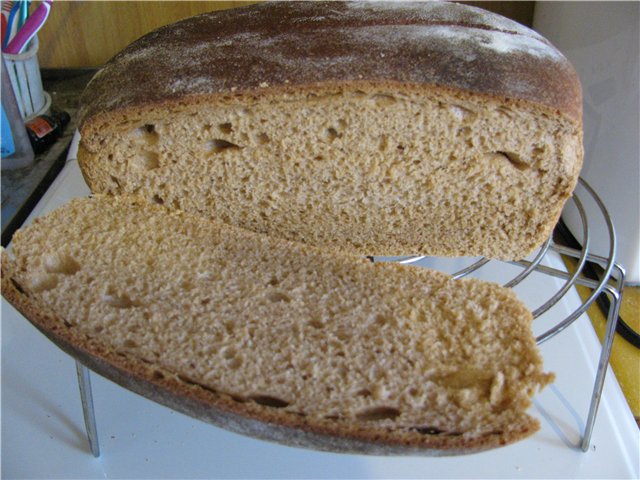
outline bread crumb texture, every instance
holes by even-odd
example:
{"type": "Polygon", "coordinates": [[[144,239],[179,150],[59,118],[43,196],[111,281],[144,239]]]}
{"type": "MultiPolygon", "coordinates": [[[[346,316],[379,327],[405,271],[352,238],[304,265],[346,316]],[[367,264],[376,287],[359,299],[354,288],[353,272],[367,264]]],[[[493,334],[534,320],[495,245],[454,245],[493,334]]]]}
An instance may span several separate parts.
{"type": "Polygon", "coordinates": [[[552,379],[542,371],[542,362],[530,329],[531,315],[510,290],[478,280],[453,280],[445,274],[411,266],[378,263],[271,238],[136,199],[98,196],[74,201],[17,232],[12,243],[12,279],[18,289],[65,325],[58,326],[88,337],[118,353],[140,360],[183,381],[232,398],[239,405],[253,403],[275,415],[304,417],[310,424],[329,420],[336,425],[369,427],[388,436],[395,432],[444,437],[459,437],[471,442],[490,435],[517,436],[534,431],[536,423],[525,412],[535,391],[552,379]]]}
{"type": "Polygon", "coordinates": [[[203,104],[154,110],[140,118],[130,118],[116,128],[100,129],[96,135],[84,136],[78,158],[88,183],[94,192],[139,195],[167,206],[206,215],[240,227],[286,239],[371,255],[427,254],[440,256],[475,255],[506,259],[523,258],[548,237],[573,189],[581,163],[580,135],[569,122],[492,101],[448,95],[413,94],[391,89],[369,91],[340,89],[320,94],[309,93],[287,101],[277,98],[226,105],[203,104]]]}

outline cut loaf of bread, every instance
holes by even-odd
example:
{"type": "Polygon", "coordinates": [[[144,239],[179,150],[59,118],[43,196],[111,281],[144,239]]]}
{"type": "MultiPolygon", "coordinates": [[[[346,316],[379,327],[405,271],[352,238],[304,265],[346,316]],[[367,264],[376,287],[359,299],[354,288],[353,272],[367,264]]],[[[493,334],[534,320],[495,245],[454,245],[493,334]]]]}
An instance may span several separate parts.
{"type": "Polygon", "coordinates": [[[79,163],[92,192],[135,194],[174,208],[198,213],[272,236],[369,255],[390,255],[485,256],[504,259],[523,258],[548,237],[576,183],[582,161],[581,89],[576,73],[565,57],[540,35],[512,21],[476,8],[451,3],[333,2],[270,2],[197,16],[157,30],[134,42],[105,65],[90,83],[83,96],[79,163]]]}
{"type": "Polygon", "coordinates": [[[511,290],[479,280],[454,280],[442,273],[405,265],[369,262],[365,259],[280,240],[132,198],[98,196],[74,201],[17,232],[2,259],[2,294],[50,339],[92,369],[138,393],[190,415],[242,433],[289,444],[338,451],[437,454],[465,453],[496,447],[525,437],[536,431],[539,423],[525,412],[534,393],[552,379],[542,371],[542,362],[531,332],[531,315],[511,290]]]}

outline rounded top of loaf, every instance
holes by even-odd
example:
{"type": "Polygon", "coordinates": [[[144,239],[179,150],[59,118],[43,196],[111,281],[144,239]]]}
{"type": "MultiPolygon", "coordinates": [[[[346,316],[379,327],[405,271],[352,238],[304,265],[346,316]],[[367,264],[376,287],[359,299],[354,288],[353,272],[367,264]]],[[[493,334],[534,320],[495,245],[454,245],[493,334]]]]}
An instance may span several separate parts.
{"type": "Polygon", "coordinates": [[[140,38],[110,60],[93,78],[82,97],[81,128],[100,114],[191,100],[202,96],[227,97],[266,94],[332,85],[361,83],[415,87],[439,87],[536,104],[581,124],[582,108],[581,87],[574,69],[564,56],[539,34],[513,21],[477,8],[453,3],[344,2],[269,2],[199,15],[158,29],[140,38]]]}

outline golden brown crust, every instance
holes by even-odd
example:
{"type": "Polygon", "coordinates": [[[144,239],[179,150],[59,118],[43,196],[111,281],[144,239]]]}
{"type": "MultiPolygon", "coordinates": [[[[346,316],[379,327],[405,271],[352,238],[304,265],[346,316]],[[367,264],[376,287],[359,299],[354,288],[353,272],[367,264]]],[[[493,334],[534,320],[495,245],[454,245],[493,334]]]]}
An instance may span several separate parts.
{"type": "Polygon", "coordinates": [[[139,39],[116,56],[94,77],[83,97],[82,132],[103,114],[176,102],[220,101],[224,97],[259,95],[271,91],[281,94],[311,87],[367,81],[379,85],[400,83],[424,88],[443,87],[470,93],[527,102],[560,114],[580,125],[582,113],[581,87],[573,67],[549,42],[534,32],[511,21],[476,8],[450,3],[422,3],[397,7],[384,3],[344,2],[268,2],[263,4],[200,15],[157,30],[139,39]]]}
{"type": "Polygon", "coordinates": [[[131,355],[112,350],[98,340],[79,332],[39,304],[38,300],[13,279],[11,261],[3,250],[2,255],[2,295],[37,328],[61,349],[95,372],[144,397],[196,418],[235,432],[294,446],[346,453],[350,452],[383,455],[391,454],[450,455],[473,453],[509,444],[531,435],[540,427],[536,419],[529,417],[519,430],[501,432],[470,438],[461,435],[421,433],[414,430],[388,430],[349,425],[336,420],[313,419],[248,402],[243,402],[189,381],[131,355]]]}

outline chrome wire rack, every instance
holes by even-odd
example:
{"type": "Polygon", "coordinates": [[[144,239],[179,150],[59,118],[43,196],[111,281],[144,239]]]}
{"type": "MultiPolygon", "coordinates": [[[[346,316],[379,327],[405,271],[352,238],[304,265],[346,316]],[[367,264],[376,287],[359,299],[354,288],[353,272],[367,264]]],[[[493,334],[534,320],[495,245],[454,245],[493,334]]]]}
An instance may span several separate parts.
{"type": "MultiPolygon", "coordinates": [[[[484,258],[470,260],[468,265],[451,274],[455,279],[473,275],[486,265],[495,262],[505,263],[517,268],[514,275],[503,282],[504,287],[513,288],[526,282],[539,282],[540,278],[531,278],[534,272],[564,280],[563,284],[553,295],[532,311],[534,318],[539,318],[552,311],[554,306],[576,285],[588,287],[592,292],[574,311],[560,321],[556,321],[545,331],[536,337],[537,344],[542,344],[561,332],[568,327],[581,316],[601,294],[608,295],[610,302],[605,331],[586,424],[581,439],[581,447],[584,452],[588,450],[603,389],[617,323],[622,295],[625,272],[622,266],[615,263],[616,249],[616,238],[613,223],[604,204],[587,182],[580,178],[575,192],[567,206],[573,205],[577,208],[582,225],[582,249],[576,249],[567,247],[555,242],[552,235],[529,260],[509,261],[492,260],[484,258]],[[609,247],[607,257],[590,253],[590,224],[593,219],[588,217],[583,204],[585,199],[596,204],[609,235],[609,247]],[[576,260],[577,264],[573,273],[543,264],[550,251],[576,260]],[[585,267],[589,262],[602,266],[603,272],[598,280],[594,280],[585,274],[585,267]]],[[[76,361],[77,372],[86,430],[91,451],[95,457],[100,455],[89,373],[89,368],[76,361]]],[[[406,256],[408,257],[375,258],[374,261],[393,261],[405,264],[416,264],[430,258],[423,256],[406,256]]]]}
{"type": "MultiPolygon", "coordinates": [[[[534,318],[538,318],[551,311],[556,304],[576,285],[588,287],[591,291],[590,295],[572,312],[536,337],[537,344],[542,344],[561,332],[579,318],[601,294],[607,295],[610,301],[605,332],[586,424],[581,440],[581,447],[584,452],[588,451],[606,375],[618,318],[624,283],[625,272],[623,267],[615,262],[616,252],[616,239],[614,227],[610,216],[604,204],[597,194],[587,182],[580,178],[575,192],[567,207],[572,203],[578,211],[582,229],[582,249],[570,248],[554,242],[552,235],[529,260],[503,262],[521,268],[516,274],[503,283],[504,287],[512,288],[526,281],[536,282],[540,279],[531,279],[529,275],[535,272],[565,280],[563,284],[553,295],[532,311],[534,318]],[[590,253],[591,220],[586,213],[583,200],[594,202],[608,231],[609,247],[607,257],[590,253]],[[550,251],[576,260],[577,264],[573,273],[544,265],[543,261],[550,251]],[[598,280],[594,280],[585,274],[585,268],[589,262],[599,265],[603,270],[598,280]]],[[[481,258],[472,260],[469,265],[451,274],[455,278],[470,276],[489,263],[502,261],[481,258]]],[[[410,256],[395,260],[404,264],[412,264],[428,258],[423,256],[410,256]]]]}

